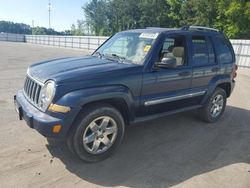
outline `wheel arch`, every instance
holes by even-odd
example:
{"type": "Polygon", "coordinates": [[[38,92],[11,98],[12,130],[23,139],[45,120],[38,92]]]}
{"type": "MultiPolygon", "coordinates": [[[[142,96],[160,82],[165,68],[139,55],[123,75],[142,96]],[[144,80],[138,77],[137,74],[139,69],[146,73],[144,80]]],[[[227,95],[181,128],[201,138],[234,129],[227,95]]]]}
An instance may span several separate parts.
{"type": "Polygon", "coordinates": [[[222,89],[226,92],[227,98],[230,96],[231,92],[231,84],[228,82],[223,82],[225,83],[221,83],[217,85],[217,87],[222,89]]]}
{"type": "Polygon", "coordinates": [[[207,100],[213,93],[218,87],[224,90],[225,90],[227,97],[228,98],[230,96],[231,92],[231,78],[227,75],[219,75],[215,77],[210,81],[210,82],[208,87],[206,95],[203,100],[202,103],[202,104],[206,104],[205,103],[207,100]]]}
{"type": "Polygon", "coordinates": [[[130,116],[129,116],[131,112],[128,105],[124,99],[122,98],[105,98],[107,99],[102,99],[98,100],[90,101],[84,104],[79,111],[76,116],[75,120],[81,118],[81,116],[84,112],[85,110],[91,108],[89,107],[98,106],[110,106],[114,108],[119,111],[124,119],[125,124],[129,124],[130,120],[130,116]]]}
{"type": "Polygon", "coordinates": [[[84,112],[86,108],[87,110],[91,106],[99,104],[106,104],[111,106],[120,112],[124,120],[125,124],[129,124],[134,118],[135,112],[134,114],[136,102],[130,90],[123,86],[109,86],[107,87],[91,88],[73,91],[65,95],[55,102],[57,104],[66,106],[70,106],[74,112],[71,118],[70,124],[67,131],[69,133],[72,128],[76,123],[84,112]]]}

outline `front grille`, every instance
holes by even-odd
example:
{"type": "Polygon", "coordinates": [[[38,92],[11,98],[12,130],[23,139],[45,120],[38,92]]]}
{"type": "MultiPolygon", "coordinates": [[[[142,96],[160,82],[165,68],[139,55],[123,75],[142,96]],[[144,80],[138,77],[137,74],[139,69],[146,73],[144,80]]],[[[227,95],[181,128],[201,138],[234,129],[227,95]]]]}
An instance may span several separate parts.
{"type": "Polygon", "coordinates": [[[36,81],[28,76],[27,75],[25,80],[24,87],[24,92],[27,99],[32,103],[37,106],[39,101],[40,92],[42,87],[41,84],[40,84],[36,81]]]}

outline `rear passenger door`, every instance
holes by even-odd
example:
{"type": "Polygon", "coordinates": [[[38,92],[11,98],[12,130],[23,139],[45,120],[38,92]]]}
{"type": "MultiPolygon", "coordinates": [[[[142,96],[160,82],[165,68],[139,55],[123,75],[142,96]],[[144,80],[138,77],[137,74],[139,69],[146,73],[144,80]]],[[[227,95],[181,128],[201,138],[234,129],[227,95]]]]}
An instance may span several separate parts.
{"type": "Polygon", "coordinates": [[[213,44],[211,38],[207,36],[201,36],[197,35],[197,36],[194,35],[190,37],[190,41],[192,50],[192,64],[193,72],[192,76],[191,89],[194,92],[198,92],[203,94],[196,97],[200,100],[196,100],[198,105],[200,103],[203,98],[203,97],[207,90],[210,82],[212,78],[216,75],[219,70],[219,66],[216,60],[215,56],[215,52],[213,44]]]}

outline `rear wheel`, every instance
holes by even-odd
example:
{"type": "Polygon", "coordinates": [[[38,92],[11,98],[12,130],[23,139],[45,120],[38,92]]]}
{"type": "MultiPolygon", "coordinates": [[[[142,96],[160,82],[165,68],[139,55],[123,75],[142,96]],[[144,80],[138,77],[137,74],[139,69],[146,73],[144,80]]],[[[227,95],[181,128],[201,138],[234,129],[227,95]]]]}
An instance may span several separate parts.
{"type": "Polygon", "coordinates": [[[82,117],[75,126],[70,135],[67,141],[71,151],[77,155],[81,159],[88,162],[94,162],[102,160],[108,157],[117,149],[121,142],[124,134],[124,122],[122,117],[120,113],[116,109],[109,105],[104,104],[102,105],[97,105],[90,107],[88,111],[83,112],[82,117]]]}
{"type": "Polygon", "coordinates": [[[218,87],[207,101],[205,105],[201,108],[201,112],[200,115],[203,120],[210,123],[215,122],[221,117],[225,109],[226,103],[227,98],[226,93],[223,89],[219,88],[218,87]]]}

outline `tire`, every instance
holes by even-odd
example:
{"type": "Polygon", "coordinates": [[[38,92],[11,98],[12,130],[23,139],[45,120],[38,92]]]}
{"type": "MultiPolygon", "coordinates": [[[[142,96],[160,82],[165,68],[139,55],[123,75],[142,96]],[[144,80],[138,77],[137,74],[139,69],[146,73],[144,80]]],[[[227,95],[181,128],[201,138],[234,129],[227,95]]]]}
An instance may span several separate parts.
{"type": "Polygon", "coordinates": [[[109,157],[119,146],[123,138],[125,129],[124,121],[122,116],[119,111],[114,108],[110,105],[106,104],[99,104],[88,107],[88,110],[83,112],[71,131],[67,140],[67,143],[70,150],[75,154],[82,160],[88,162],[95,162],[103,160],[109,157]]]}
{"type": "Polygon", "coordinates": [[[210,96],[205,104],[201,109],[199,114],[202,120],[203,120],[206,122],[213,123],[219,120],[222,115],[223,115],[226,105],[227,96],[225,90],[224,90],[220,88],[216,88],[212,95],[210,96]],[[215,106],[215,104],[216,102],[214,101],[221,101],[215,106]],[[221,104],[221,106],[219,105],[218,104],[221,104]]]}

